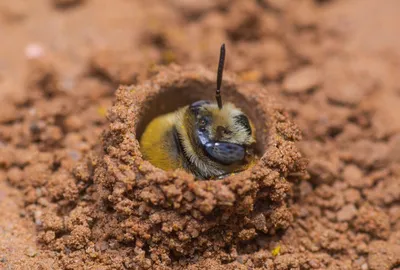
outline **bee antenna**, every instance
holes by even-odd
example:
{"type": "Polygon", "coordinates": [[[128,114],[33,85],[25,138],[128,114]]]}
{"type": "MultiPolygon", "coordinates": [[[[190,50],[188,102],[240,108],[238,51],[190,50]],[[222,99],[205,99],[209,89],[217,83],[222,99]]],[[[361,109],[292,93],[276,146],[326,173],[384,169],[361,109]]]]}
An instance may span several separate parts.
{"type": "Polygon", "coordinates": [[[220,50],[220,55],[218,68],[217,77],[217,83],[216,98],[219,109],[222,109],[222,101],[220,92],[223,74],[224,65],[225,57],[225,44],[222,44],[220,50]]]}

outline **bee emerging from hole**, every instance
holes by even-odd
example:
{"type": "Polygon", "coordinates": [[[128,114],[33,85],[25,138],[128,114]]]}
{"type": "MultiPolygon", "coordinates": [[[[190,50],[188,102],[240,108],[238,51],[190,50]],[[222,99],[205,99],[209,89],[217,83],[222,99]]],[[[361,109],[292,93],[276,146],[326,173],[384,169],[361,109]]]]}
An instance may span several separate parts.
{"type": "Polygon", "coordinates": [[[231,103],[222,104],[221,93],[220,95],[225,55],[225,48],[224,43],[221,48],[217,77],[216,103],[203,100],[195,102],[176,111],[153,119],[146,128],[140,140],[141,150],[145,159],[161,169],[168,170],[182,168],[199,178],[206,179],[221,178],[227,175],[247,169],[254,162],[255,156],[253,150],[255,142],[255,129],[248,117],[239,109],[231,103]]]}

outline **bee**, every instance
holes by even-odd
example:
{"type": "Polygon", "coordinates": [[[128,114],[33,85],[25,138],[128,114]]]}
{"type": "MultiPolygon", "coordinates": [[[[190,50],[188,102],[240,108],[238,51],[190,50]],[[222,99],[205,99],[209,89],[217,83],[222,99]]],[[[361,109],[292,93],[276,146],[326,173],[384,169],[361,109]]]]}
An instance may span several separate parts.
{"type": "Polygon", "coordinates": [[[165,170],[170,170],[181,168],[202,179],[209,179],[222,178],[230,174],[247,169],[255,160],[254,147],[256,140],[254,126],[245,113],[231,103],[222,104],[221,89],[225,56],[225,45],[221,45],[217,77],[216,103],[206,100],[200,100],[170,113],[156,117],[147,126],[140,140],[141,151],[144,158],[155,166],[165,170]]]}

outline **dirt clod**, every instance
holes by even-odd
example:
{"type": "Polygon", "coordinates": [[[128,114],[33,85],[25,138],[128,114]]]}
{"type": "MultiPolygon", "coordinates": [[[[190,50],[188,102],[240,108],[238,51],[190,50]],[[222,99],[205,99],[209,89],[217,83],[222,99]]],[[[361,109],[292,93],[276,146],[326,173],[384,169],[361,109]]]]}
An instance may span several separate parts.
{"type": "Polygon", "coordinates": [[[366,232],[371,234],[376,237],[385,239],[389,236],[390,230],[390,221],[388,215],[378,208],[374,208],[370,206],[364,206],[360,209],[354,224],[354,225],[358,231],[366,232]]]}
{"type": "Polygon", "coordinates": [[[357,210],[353,204],[351,204],[344,206],[337,214],[337,219],[340,221],[348,221],[350,220],[356,215],[357,211],[357,210]]]}
{"type": "Polygon", "coordinates": [[[321,83],[321,79],[317,68],[309,66],[307,66],[297,70],[290,74],[284,79],[283,84],[283,89],[286,93],[293,94],[300,94],[312,89],[316,87],[321,83]]]}

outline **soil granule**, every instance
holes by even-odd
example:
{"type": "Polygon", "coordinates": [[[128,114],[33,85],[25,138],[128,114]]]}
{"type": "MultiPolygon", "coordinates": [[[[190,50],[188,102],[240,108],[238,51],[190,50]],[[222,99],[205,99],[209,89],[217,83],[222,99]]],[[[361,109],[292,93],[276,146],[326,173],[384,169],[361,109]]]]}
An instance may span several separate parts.
{"type": "Polygon", "coordinates": [[[397,0],[263,1],[112,1],[34,1],[5,1],[0,4],[0,27],[4,37],[0,46],[0,256],[0,269],[330,269],[391,270],[400,268],[400,81],[398,74],[400,63],[398,25],[400,5],[397,0]],[[256,125],[260,159],[254,168],[218,181],[197,181],[184,171],[164,172],[142,159],[137,140],[152,117],[202,98],[213,98],[219,43],[227,46],[226,76],[222,95],[245,111],[256,125]]]}

